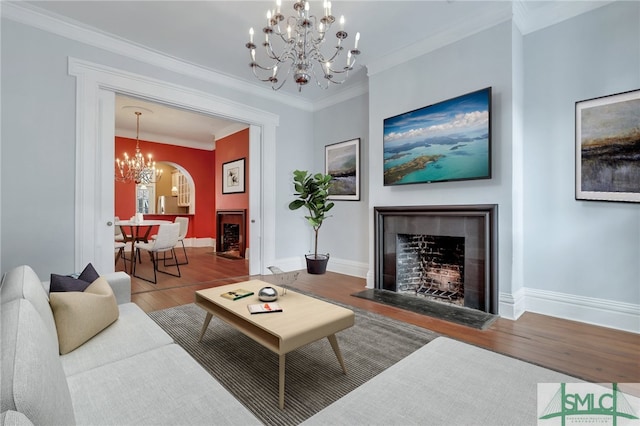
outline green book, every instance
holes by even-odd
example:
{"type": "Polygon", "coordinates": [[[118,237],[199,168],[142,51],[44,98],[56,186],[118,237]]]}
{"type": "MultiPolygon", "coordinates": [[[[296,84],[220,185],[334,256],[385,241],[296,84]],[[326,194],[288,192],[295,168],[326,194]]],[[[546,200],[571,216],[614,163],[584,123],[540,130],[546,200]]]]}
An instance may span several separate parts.
{"type": "Polygon", "coordinates": [[[221,294],[222,297],[232,300],[236,300],[253,295],[255,293],[253,292],[248,290],[242,289],[237,289],[235,290],[226,292],[221,294]]]}

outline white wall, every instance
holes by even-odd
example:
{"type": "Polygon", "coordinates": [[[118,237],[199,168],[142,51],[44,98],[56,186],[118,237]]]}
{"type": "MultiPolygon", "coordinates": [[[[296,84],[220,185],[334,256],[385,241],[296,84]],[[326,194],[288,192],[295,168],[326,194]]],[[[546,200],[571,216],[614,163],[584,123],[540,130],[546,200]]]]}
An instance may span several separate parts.
{"type": "Polygon", "coordinates": [[[280,126],[276,131],[278,157],[276,168],[276,234],[280,240],[277,244],[275,258],[285,258],[302,255],[307,249],[306,240],[298,235],[306,235],[307,229],[304,223],[293,222],[285,200],[292,191],[288,176],[296,163],[313,164],[313,138],[300,138],[312,125],[312,111],[277,103],[260,96],[251,96],[210,80],[201,80],[164,69],[3,18],[1,31],[2,95],[2,155],[1,174],[2,232],[0,236],[1,264],[3,272],[21,264],[30,264],[42,279],[48,278],[50,273],[68,273],[74,271],[74,255],[76,91],[75,78],[68,75],[67,62],[70,56],[210,93],[279,115],[280,126]]]}
{"type": "MultiPolygon", "coordinates": [[[[640,88],[640,4],[636,2],[617,2],[524,36],[509,21],[370,77],[370,174],[370,206],[498,203],[499,207],[499,271],[500,315],[514,319],[525,310],[617,328],[640,332],[640,210],[636,204],[576,201],[574,197],[574,106],[576,101],[640,88]],[[384,187],[382,183],[382,123],[384,118],[454,97],[487,86],[493,86],[493,178],[489,181],[473,181],[384,187]]],[[[370,268],[373,264],[373,228],[370,211],[370,268]]],[[[373,286],[371,271],[368,286],[373,286]]]]}
{"type": "Polygon", "coordinates": [[[369,261],[370,269],[368,286],[373,287],[372,277],[374,236],[372,221],[374,206],[387,206],[475,204],[498,204],[499,236],[498,248],[499,256],[498,286],[501,293],[511,294],[511,231],[512,145],[511,32],[511,22],[506,22],[413,60],[370,77],[369,133],[370,137],[369,166],[369,214],[370,220],[369,261]],[[484,88],[492,86],[492,125],[493,177],[489,180],[483,180],[395,186],[383,186],[383,150],[382,145],[383,119],[484,88]]]}
{"type": "Polygon", "coordinates": [[[617,2],[553,26],[524,36],[525,65],[524,70],[524,130],[525,258],[524,271],[528,310],[603,324],[626,320],[627,327],[634,326],[639,331],[638,307],[640,303],[640,205],[616,202],[576,201],[574,197],[575,115],[575,102],[592,98],[640,88],[640,2],[617,2]]]}
{"type": "Polygon", "coordinates": [[[333,218],[324,225],[320,242],[338,260],[336,269],[356,275],[367,265],[373,267],[373,206],[499,203],[499,283],[501,314],[507,308],[530,310],[625,329],[640,330],[640,210],[638,204],[574,201],[574,103],[579,100],[640,88],[640,2],[618,2],[522,37],[509,21],[369,77],[370,93],[316,112],[274,102],[212,81],[191,77],[58,36],[3,18],[1,31],[2,99],[0,264],[2,271],[23,263],[32,264],[43,279],[53,272],[64,273],[73,270],[75,156],[75,79],[67,74],[67,58],[71,56],[197,89],[280,115],[276,147],[276,258],[297,263],[310,248],[311,232],[299,213],[287,209],[293,190],[290,173],[296,168],[324,169],[324,145],[356,137],[362,137],[362,201],[338,203],[333,218]],[[489,86],[493,86],[493,179],[486,180],[386,187],[382,185],[382,123],[385,118],[489,86]]]}
{"type": "Polygon", "coordinates": [[[365,94],[315,112],[314,117],[315,158],[314,171],[325,172],[325,146],[343,141],[360,138],[360,174],[361,184],[359,201],[334,201],[335,205],[330,213],[332,217],[323,223],[319,239],[319,250],[330,253],[331,257],[328,267],[329,270],[356,276],[365,277],[368,270],[369,243],[368,226],[368,174],[369,168],[368,157],[369,149],[368,126],[368,95],[365,94]]]}

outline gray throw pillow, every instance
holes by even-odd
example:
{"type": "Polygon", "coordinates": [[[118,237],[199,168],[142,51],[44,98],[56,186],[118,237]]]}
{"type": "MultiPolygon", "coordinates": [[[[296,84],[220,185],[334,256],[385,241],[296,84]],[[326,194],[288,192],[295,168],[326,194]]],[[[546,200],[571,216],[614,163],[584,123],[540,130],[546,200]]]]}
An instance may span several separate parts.
{"type": "Polygon", "coordinates": [[[84,269],[80,275],[76,278],[72,276],[65,275],[51,274],[50,283],[50,292],[60,292],[77,291],[82,292],[100,276],[95,270],[90,262],[84,269]]]}

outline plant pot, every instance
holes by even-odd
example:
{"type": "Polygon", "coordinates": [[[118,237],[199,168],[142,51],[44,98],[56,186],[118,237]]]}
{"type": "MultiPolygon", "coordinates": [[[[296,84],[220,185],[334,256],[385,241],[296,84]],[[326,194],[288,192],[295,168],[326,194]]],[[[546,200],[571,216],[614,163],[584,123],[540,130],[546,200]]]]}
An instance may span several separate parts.
{"type": "Polygon", "coordinates": [[[313,254],[305,255],[307,267],[307,272],[310,274],[324,274],[326,271],[327,265],[329,258],[329,254],[318,254],[317,257],[313,254]]]}

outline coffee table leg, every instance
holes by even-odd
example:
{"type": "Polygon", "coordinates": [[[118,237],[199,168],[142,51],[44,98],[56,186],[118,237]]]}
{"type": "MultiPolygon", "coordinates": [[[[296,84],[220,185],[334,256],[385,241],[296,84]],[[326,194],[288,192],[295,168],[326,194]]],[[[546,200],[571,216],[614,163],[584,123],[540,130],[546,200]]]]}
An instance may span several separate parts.
{"type": "Polygon", "coordinates": [[[211,313],[207,313],[205,319],[200,335],[198,340],[200,343],[205,333],[212,318],[212,314],[211,313]]]}
{"type": "Polygon", "coordinates": [[[279,405],[280,409],[284,409],[284,399],[285,379],[285,359],[286,355],[282,353],[279,357],[279,405]]]}
{"type": "Polygon", "coordinates": [[[341,354],[335,334],[333,334],[327,337],[342,368],[344,373],[347,374],[346,366],[345,366],[342,355],[341,354]]]}

